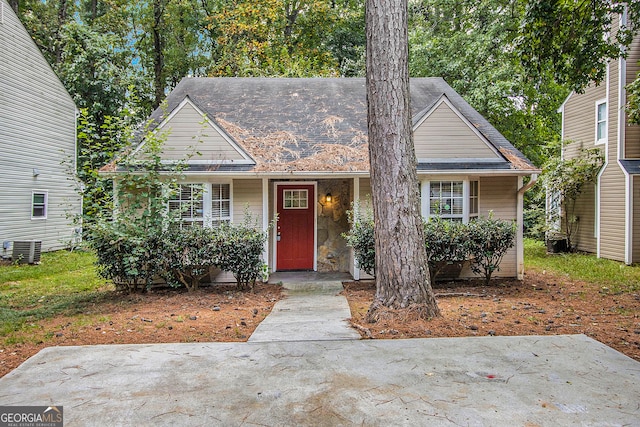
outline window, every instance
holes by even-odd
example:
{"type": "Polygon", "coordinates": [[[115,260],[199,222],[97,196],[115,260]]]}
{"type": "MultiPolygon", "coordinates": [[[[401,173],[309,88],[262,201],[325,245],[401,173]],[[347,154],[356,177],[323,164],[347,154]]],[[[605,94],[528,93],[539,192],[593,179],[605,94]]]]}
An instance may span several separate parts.
{"type": "Polygon", "coordinates": [[[596,104],[596,144],[601,144],[606,142],[607,138],[608,116],[607,105],[606,101],[598,101],[596,104]]]}
{"type": "Polygon", "coordinates": [[[210,184],[185,184],[179,185],[175,193],[169,201],[169,212],[178,212],[181,220],[181,227],[194,225],[203,226],[203,225],[217,227],[223,222],[231,222],[231,184],[210,184]]]}
{"type": "Polygon", "coordinates": [[[46,219],[47,215],[47,202],[48,196],[47,192],[32,192],[32,219],[46,219]]]}
{"type": "Polygon", "coordinates": [[[461,181],[430,181],[423,183],[423,213],[428,209],[428,217],[437,216],[454,221],[468,222],[470,218],[477,217],[479,212],[479,185],[478,181],[459,180],[461,181]]]}
{"type": "Polygon", "coordinates": [[[283,194],[284,204],[283,209],[306,209],[308,206],[308,190],[304,189],[305,190],[284,190],[283,194]]]}
{"type": "Polygon", "coordinates": [[[479,212],[479,181],[469,181],[469,217],[477,217],[479,212]]]}
{"type": "Polygon", "coordinates": [[[197,225],[202,226],[204,223],[203,208],[204,204],[203,195],[203,184],[181,184],[178,188],[173,196],[169,201],[169,212],[177,212],[181,220],[181,226],[190,226],[197,225]]]}
{"type": "Polygon", "coordinates": [[[463,212],[463,183],[451,181],[438,181],[430,183],[430,208],[429,212],[430,216],[434,215],[438,215],[444,218],[458,219],[462,220],[463,212]]]}
{"type": "Polygon", "coordinates": [[[211,184],[211,216],[212,226],[215,227],[219,226],[223,222],[231,222],[231,195],[230,184],[211,184]]]}

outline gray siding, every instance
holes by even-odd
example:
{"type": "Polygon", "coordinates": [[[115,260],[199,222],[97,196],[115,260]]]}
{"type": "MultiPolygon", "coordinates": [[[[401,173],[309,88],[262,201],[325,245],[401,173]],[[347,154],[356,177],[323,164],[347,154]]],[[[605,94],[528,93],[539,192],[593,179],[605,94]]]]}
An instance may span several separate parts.
{"type": "Polygon", "coordinates": [[[233,182],[233,193],[232,197],[233,207],[233,223],[240,224],[245,220],[245,211],[247,208],[253,220],[257,222],[259,228],[262,227],[263,204],[262,195],[262,180],[258,179],[235,179],[233,182]]]}
{"type": "Polygon", "coordinates": [[[170,160],[185,160],[191,155],[193,160],[217,161],[226,160],[243,160],[243,158],[215,128],[206,121],[191,104],[187,103],[163,126],[162,131],[167,133],[167,137],[163,151],[163,158],[170,160]]]}
{"type": "Polygon", "coordinates": [[[416,155],[418,159],[495,158],[499,156],[443,101],[425,120],[414,132],[414,140],[416,155]]]}
{"type": "MultiPolygon", "coordinates": [[[[66,216],[79,214],[81,210],[81,201],[70,178],[75,165],[75,105],[63,86],[5,0],[1,0],[4,8],[4,19],[0,26],[0,107],[0,169],[3,175],[0,185],[0,241],[31,240],[41,240],[43,251],[64,248],[74,236],[74,226],[66,216]],[[48,192],[48,211],[46,219],[31,219],[31,199],[34,189],[48,192]],[[36,178],[33,172],[36,167],[40,173],[36,178]]],[[[0,254],[11,255],[9,250],[0,254]]]]}

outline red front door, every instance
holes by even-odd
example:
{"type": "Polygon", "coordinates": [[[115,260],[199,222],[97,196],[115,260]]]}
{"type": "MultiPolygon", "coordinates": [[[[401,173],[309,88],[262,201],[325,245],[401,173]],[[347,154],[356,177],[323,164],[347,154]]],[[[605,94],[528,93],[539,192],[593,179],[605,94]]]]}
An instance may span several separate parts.
{"type": "Polygon", "coordinates": [[[314,185],[284,185],[277,185],[277,210],[278,218],[276,230],[277,260],[277,271],[296,270],[314,270],[314,228],[315,198],[314,185]]]}

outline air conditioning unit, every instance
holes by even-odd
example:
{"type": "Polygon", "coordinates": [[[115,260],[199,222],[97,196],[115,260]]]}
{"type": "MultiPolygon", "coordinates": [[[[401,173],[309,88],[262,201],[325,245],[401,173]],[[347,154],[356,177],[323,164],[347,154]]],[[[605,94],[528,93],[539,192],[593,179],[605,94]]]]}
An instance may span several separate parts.
{"type": "Polygon", "coordinates": [[[32,241],[13,241],[13,249],[12,260],[20,264],[26,264],[24,263],[35,264],[40,264],[41,248],[42,241],[30,240],[32,241]]]}

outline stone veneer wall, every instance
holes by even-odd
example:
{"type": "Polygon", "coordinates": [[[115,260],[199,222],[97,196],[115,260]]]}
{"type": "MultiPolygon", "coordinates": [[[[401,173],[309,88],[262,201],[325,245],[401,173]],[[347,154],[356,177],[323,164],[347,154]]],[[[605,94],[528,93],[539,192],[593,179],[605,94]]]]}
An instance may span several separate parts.
{"type": "Polygon", "coordinates": [[[342,179],[334,180],[318,180],[318,201],[317,236],[318,252],[317,267],[319,272],[349,272],[350,249],[341,234],[349,230],[347,212],[351,207],[351,199],[349,181],[342,179]],[[331,193],[332,201],[327,203],[325,199],[327,193],[331,193]]]}

